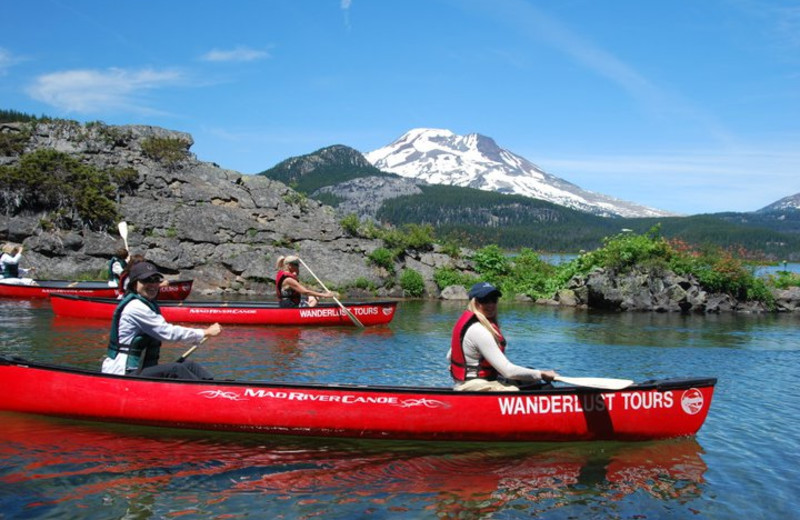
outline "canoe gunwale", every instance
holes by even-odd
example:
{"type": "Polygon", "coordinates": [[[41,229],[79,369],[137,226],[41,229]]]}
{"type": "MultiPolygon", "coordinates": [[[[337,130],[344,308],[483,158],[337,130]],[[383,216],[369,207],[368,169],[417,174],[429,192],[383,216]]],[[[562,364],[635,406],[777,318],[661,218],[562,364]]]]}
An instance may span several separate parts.
{"type": "MultiPolygon", "coordinates": [[[[295,390],[316,390],[352,392],[413,393],[426,394],[475,395],[483,396],[492,395],[518,395],[517,393],[482,391],[455,391],[450,387],[425,387],[382,385],[368,385],[348,383],[306,383],[254,380],[217,380],[203,381],[151,378],[133,375],[118,375],[106,374],[93,370],[30,361],[17,357],[0,356],[0,365],[16,365],[20,367],[53,371],[77,375],[158,384],[212,386],[261,387],[270,388],[285,388],[295,390]]],[[[714,387],[718,378],[710,377],[686,377],[644,381],[620,390],[610,390],[571,386],[567,385],[540,389],[522,389],[519,394],[572,394],[623,393],[633,391],[655,390],[659,391],[681,389],[693,387],[714,387]]]]}

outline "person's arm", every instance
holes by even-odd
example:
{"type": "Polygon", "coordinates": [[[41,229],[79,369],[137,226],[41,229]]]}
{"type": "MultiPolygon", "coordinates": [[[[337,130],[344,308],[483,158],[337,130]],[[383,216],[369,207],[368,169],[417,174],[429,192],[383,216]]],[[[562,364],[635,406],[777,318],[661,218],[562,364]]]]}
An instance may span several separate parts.
{"type": "Polygon", "coordinates": [[[286,277],[283,282],[283,286],[287,286],[292,289],[301,294],[318,297],[327,298],[335,296],[335,293],[330,291],[326,292],[322,292],[316,291],[306,287],[298,281],[293,278],[286,277]]]}
{"type": "Polygon", "coordinates": [[[464,338],[465,345],[468,341],[473,344],[484,358],[496,369],[499,374],[508,379],[512,379],[525,381],[532,380],[539,380],[543,379],[543,372],[539,370],[519,366],[511,363],[500,349],[491,333],[484,327],[478,323],[471,325],[464,338]]]}
{"type": "Polygon", "coordinates": [[[138,331],[162,341],[200,342],[205,336],[219,334],[219,325],[215,324],[207,329],[191,328],[170,324],[161,315],[154,312],[143,303],[139,301],[132,301],[125,308],[120,319],[120,326],[119,341],[124,344],[129,344],[138,331]],[[216,334],[209,330],[216,326],[216,334]]]}

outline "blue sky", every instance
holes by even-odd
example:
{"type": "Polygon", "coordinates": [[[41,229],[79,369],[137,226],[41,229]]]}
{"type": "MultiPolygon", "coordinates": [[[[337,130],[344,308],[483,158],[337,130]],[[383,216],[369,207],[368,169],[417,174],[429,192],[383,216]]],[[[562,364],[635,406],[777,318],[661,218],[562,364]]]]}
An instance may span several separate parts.
{"type": "Polygon", "coordinates": [[[800,0],[609,0],[304,0],[206,1],[4,0],[0,22],[0,107],[33,114],[112,124],[147,124],[191,133],[197,157],[246,174],[262,171],[289,157],[309,153],[328,145],[345,144],[365,153],[384,146],[414,127],[445,128],[459,134],[481,133],[553,174],[592,191],[683,214],[728,211],[753,211],[800,190],[800,0]]]}

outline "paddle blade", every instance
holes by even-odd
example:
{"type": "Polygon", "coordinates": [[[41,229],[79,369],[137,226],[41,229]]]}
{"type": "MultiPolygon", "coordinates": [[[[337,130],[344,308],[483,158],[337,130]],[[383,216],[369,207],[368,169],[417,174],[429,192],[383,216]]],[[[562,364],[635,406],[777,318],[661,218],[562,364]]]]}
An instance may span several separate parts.
{"type": "Polygon", "coordinates": [[[118,225],[119,234],[123,240],[124,245],[125,249],[129,249],[128,246],[128,226],[126,221],[121,221],[118,225]]]}
{"type": "Polygon", "coordinates": [[[557,381],[576,386],[613,390],[618,390],[626,388],[634,383],[634,380],[607,378],[585,377],[570,377],[558,376],[554,379],[557,381]]]}
{"type": "Polygon", "coordinates": [[[123,239],[123,240],[127,239],[128,233],[128,227],[127,222],[123,221],[121,221],[118,225],[119,234],[123,239]]]}

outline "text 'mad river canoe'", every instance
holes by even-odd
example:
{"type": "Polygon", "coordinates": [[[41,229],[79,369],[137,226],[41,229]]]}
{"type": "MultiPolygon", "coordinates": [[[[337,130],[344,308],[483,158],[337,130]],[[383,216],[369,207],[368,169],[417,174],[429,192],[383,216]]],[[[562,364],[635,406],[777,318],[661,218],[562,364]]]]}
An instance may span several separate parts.
{"type": "MultiPolygon", "coordinates": [[[[305,307],[283,308],[279,306],[277,301],[172,301],[161,302],[159,297],[159,306],[165,319],[170,322],[235,324],[248,325],[281,325],[302,326],[306,325],[343,326],[350,326],[355,324],[343,309],[334,303],[322,303],[312,308],[305,307]]],[[[53,295],[50,303],[55,314],[62,317],[98,319],[110,320],[119,301],[115,299],[81,297],[70,295],[53,295]]],[[[344,306],[365,326],[388,324],[394,316],[397,305],[397,301],[374,301],[376,302],[354,303],[343,302],[344,306]]]]}
{"type": "MultiPolygon", "coordinates": [[[[109,287],[106,281],[79,281],[57,280],[36,280],[34,285],[13,284],[3,283],[0,279],[0,297],[29,299],[34,298],[47,298],[54,294],[84,296],[89,297],[116,298],[116,288],[109,287]]],[[[193,280],[170,280],[168,286],[161,287],[159,291],[159,300],[182,300],[188,297],[192,288],[193,280]]]]}
{"type": "Polygon", "coordinates": [[[237,381],[185,381],[106,375],[93,371],[33,363],[21,359],[0,357],[0,410],[99,421],[194,429],[331,437],[439,441],[526,441],[649,440],[693,435],[701,428],[710,408],[716,378],[673,379],[645,381],[620,390],[604,390],[567,386],[517,392],[457,392],[447,388],[272,383],[237,381]]]}

